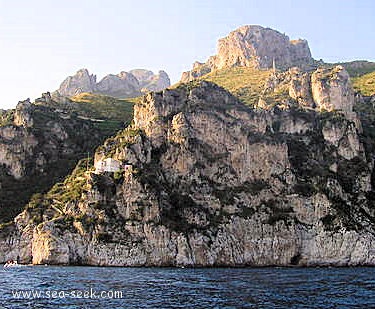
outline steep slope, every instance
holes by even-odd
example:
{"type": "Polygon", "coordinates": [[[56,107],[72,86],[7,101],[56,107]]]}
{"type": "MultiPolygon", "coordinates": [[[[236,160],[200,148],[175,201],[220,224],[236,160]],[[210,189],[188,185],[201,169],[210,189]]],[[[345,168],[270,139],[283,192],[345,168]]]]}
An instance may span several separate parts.
{"type": "MultiPolygon", "coordinates": [[[[353,111],[354,97],[346,71],[340,67],[333,70],[316,71],[314,79],[317,87],[309,91],[315,107],[307,106],[304,101],[291,98],[284,111],[277,106],[266,110],[249,108],[223,89],[209,82],[197,81],[158,93],[148,95],[135,105],[133,125],[99,147],[95,155],[97,173],[87,173],[84,161],[65,182],[58,185],[45,196],[35,199],[13,224],[3,228],[1,247],[2,259],[20,255],[23,260],[35,263],[109,265],[115,266],[168,265],[206,266],[225,265],[375,265],[375,218],[373,170],[373,143],[365,138],[360,121],[353,111]],[[110,161],[112,172],[97,169],[110,161]],[[331,111],[320,112],[322,106],[331,111]]],[[[303,84],[304,74],[294,78],[291,88],[303,84]]]]}
{"type": "Polygon", "coordinates": [[[363,75],[359,77],[353,78],[353,83],[354,89],[362,94],[362,95],[367,96],[375,96],[375,70],[374,72],[368,73],[363,75]]]}
{"type": "Polygon", "coordinates": [[[46,93],[33,104],[28,100],[18,103],[16,110],[4,111],[0,128],[0,182],[1,186],[0,195],[0,223],[6,222],[13,219],[23,208],[34,193],[41,193],[47,191],[54,183],[62,180],[74,167],[79,159],[85,157],[108,137],[124,127],[125,122],[130,121],[132,114],[132,103],[113,99],[112,102],[107,98],[97,96],[95,116],[94,110],[86,105],[94,106],[92,97],[87,99],[85,103],[74,103],[70,101],[65,103],[54,102],[49,94],[46,93]],[[107,112],[110,108],[116,108],[116,114],[112,115],[107,112]]]}
{"type": "Polygon", "coordinates": [[[62,83],[57,91],[53,95],[55,99],[59,99],[59,97],[70,97],[84,93],[91,93],[120,98],[131,98],[140,96],[143,93],[150,91],[159,91],[170,86],[170,81],[168,75],[163,71],[159,71],[159,74],[155,74],[151,71],[139,69],[128,72],[123,71],[116,75],[112,74],[107,75],[97,83],[96,75],[90,75],[87,69],[80,69],[75,75],[67,77],[62,83]]]}

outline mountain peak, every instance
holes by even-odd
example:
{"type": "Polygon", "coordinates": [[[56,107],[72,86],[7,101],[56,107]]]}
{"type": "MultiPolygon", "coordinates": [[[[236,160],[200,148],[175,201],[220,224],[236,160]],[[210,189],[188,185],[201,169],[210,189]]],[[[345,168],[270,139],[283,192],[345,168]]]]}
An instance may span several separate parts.
{"type": "Polygon", "coordinates": [[[87,69],[83,68],[78,70],[75,75],[66,78],[59,87],[58,92],[60,95],[70,97],[84,92],[95,93],[117,97],[119,98],[134,97],[141,95],[143,91],[158,91],[166,88],[171,85],[168,75],[163,71],[159,71],[159,74],[155,74],[151,71],[142,69],[131,70],[130,72],[122,71],[117,75],[113,74],[109,74],[97,83],[96,75],[91,75],[87,69]]]}
{"type": "Polygon", "coordinates": [[[68,77],[64,80],[60,86],[59,91],[60,94],[66,96],[73,96],[80,93],[85,92],[91,92],[95,89],[96,81],[96,75],[90,75],[88,70],[84,68],[79,70],[78,70],[76,74],[68,77]]]}
{"type": "Polygon", "coordinates": [[[187,81],[208,73],[213,70],[237,66],[254,67],[260,69],[268,69],[272,68],[274,63],[278,69],[287,69],[296,66],[306,69],[311,67],[314,62],[307,41],[302,39],[292,40],[286,35],[275,30],[257,25],[245,25],[229,33],[226,37],[219,39],[217,49],[217,55],[210,57],[207,62],[202,64],[195,62],[192,71],[184,72],[182,77],[182,81],[187,81]]]}

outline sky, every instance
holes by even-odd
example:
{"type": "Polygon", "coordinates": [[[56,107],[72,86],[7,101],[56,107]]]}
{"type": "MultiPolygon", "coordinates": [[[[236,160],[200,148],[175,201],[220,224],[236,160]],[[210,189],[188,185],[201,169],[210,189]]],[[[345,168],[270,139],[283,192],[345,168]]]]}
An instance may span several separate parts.
{"type": "Polygon", "coordinates": [[[308,40],[313,57],[328,62],[349,61],[359,59],[375,61],[375,0],[318,0],[312,1],[290,0],[188,0],[181,1],[163,0],[135,0],[66,0],[62,1],[40,0],[0,0],[0,109],[14,108],[18,101],[28,98],[34,99],[41,96],[43,92],[56,90],[64,79],[82,68],[86,68],[100,80],[103,76],[139,68],[148,69],[154,71],[165,70],[169,75],[173,84],[179,80],[182,72],[191,69],[193,61],[205,62],[210,55],[216,54],[217,40],[243,25],[259,25],[277,30],[288,35],[292,39],[304,38],[308,40]]]}

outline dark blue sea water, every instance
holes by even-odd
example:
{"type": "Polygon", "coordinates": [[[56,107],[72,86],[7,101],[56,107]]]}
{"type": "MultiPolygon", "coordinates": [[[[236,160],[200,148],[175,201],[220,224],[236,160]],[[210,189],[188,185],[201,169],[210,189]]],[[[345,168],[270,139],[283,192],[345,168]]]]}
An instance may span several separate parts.
{"type": "Polygon", "coordinates": [[[221,268],[215,269],[145,268],[53,267],[38,266],[7,269],[0,269],[0,308],[367,308],[375,308],[375,268],[221,268]],[[115,294],[115,290],[122,294],[115,294]]]}

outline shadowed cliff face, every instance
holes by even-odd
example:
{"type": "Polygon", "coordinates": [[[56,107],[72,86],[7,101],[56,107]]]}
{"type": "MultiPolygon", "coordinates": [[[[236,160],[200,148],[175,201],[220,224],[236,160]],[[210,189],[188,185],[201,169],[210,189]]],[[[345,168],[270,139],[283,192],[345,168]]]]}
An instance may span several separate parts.
{"type": "Polygon", "coordinates": [[[45,99],[42,104],[40,98],[38,103],[32,103],[28,100],[19,103],[13,113],[13,118],[0,127],[0,224],[14,219],[16,215],[20,213],[28,202],[31,196],[36,193],[43,193],[49,190],[53,184],[64,179],[73,169],[79,160],[91,152],[111,134],[115,133],[121,126],[104,130],[86,117],[81,117],[76,114],[58,108],[54,108],[49,95],[45,94],[43,99],[48,98],[48,104],[45,99]]]}
{"type": "MultiPolygon", "coordinates": [[[[323,112],[297,103],[286,110],[275,107],[268,110],[256,110],[246,107],[222,88],[207,82],[193,82],[175,89],[146,95],[134,110],[134,124],[109,140],[96,150],[95,161],[111,158],[124,165],[116,172],[84,173],[84,169],[78,167],[68,180],[34,202],[16,219],[14,224],[3,228],[1,245],[2,260],[19,254],[23,260],[35,263],[109,265],[117,266],[166,265],[206,266],[217,265],[375,265],[375,241],[372,173],[373,167],[372,155],[361,141],[359,121],[348,106],[340,112],[323,112]],[[74,184],[80,184],[74,198],[65,198],[73,195],[74,184]]],[[[317,106],[316,95],[310,99],[317,106]]]]}

